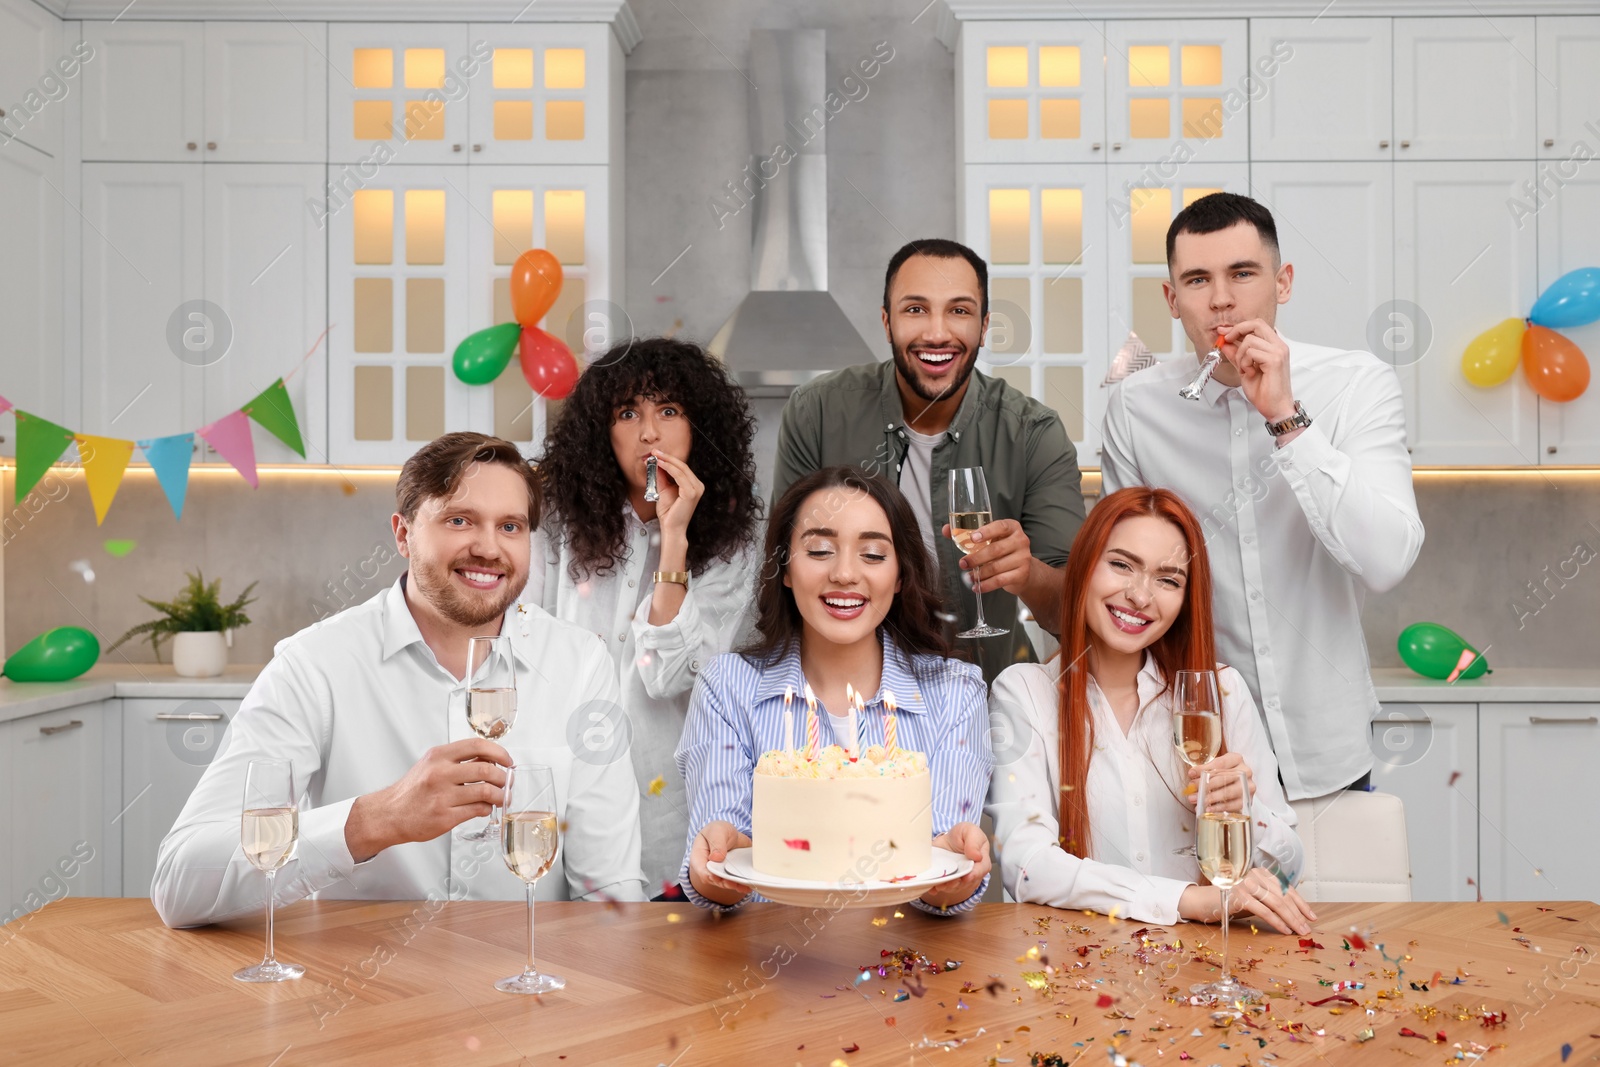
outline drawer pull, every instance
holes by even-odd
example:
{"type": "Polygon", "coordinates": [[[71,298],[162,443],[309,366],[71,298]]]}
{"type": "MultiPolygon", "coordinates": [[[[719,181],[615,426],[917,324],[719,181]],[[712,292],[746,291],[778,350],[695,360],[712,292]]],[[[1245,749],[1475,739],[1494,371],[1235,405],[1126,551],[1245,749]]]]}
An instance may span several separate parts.
{"type": "Polygon", "coordinates": [[[1378,718],[1369,721],[1375,725],[1432,725],[1432,720],[1424,718],[1423,719],[1409,718],[1378,718]]]}
{"type": "Polygon", "coordinates": [[[41,734],[50,735],[82,727],[84,722],[80,720],[73,720],[67,723],[51,726],[41,726],[39,729],[41,734]]]}
{"type": "Polygon", "coordinates": [[[1600,717],[1592,716],[1577,718],[1529,716],[1529,723],[1534,724],[1600,724],[1600,717]]]}
{"type": "Polygon", "coordinates": [[[221,713],[200,713],[159,713],[154,717],[158,721],[172,721],[195,722],[222,721],[225,716],[221,713]]]}

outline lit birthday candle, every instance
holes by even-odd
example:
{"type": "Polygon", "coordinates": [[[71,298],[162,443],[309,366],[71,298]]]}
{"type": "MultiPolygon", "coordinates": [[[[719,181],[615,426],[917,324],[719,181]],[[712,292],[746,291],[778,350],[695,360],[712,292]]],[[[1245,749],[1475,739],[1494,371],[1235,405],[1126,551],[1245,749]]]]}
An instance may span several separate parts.
{"type": "Polygon", "coordinates": [[[816,709],[816,700],[811,687],[807,684],[804,691],[807,707],[806,730],[807,744],[805,754],[807,761],[815,761],[819,745],[819,724],[816,709]]]}
{"type": "Polygon", "coordinates": [[[792,707],[793,699],[793,687],[786,685],[784,699],[784,750],[786,754],[792,754],[794,746],[794,724],[792,707]]]}
{"type": "Polygon", "coordinates": [[[849,747],[849,757],[853,762],[859,757],[860,749],[861,725],[865,718],[864,701],[859,691],[853,693],[853,702],[848,709],[849,717],[848,743],[849,747]]]}
{"type": "Polygon", "coordinates": [[[886,691],[884,701],[887,711],[884,724],[884,746],[891,758],[896,754],[897,746],[897,721],[896,710],[897,706],[892,691],[886,691]]]}

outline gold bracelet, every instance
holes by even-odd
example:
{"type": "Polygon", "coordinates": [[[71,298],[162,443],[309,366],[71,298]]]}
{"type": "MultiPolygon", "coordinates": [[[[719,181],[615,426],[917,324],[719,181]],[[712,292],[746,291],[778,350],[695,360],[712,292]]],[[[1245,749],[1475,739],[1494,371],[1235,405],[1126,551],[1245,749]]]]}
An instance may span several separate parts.
{"type": "Polygon", "coordinates": [[[687,587],[690,576],[689,572],[683,571],[668,572],[656,571],[654,575],[654,580],[657,584],[666,583],[680,584],[687,587]]]}

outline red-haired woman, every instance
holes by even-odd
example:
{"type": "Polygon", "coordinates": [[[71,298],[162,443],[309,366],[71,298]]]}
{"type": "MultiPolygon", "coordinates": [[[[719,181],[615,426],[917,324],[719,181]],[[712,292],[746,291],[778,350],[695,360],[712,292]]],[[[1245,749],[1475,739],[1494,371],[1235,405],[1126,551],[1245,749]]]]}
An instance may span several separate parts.
{"type": "Polygon", "coordinates": [[[1301,849],[1270,745],[1240,673],[1215,662],[1209,565],[1201,528],[1187,506],[1169,490],[1133,486],[1109,495],[1091,510],[1074,543],[1065,575],[1061,653],[1047,664],[1017,664],[998,676],[991,691],[991,718],[999,727],[989,802],[1005,887],[1013,899],[1065,908],[1087,908],[1142,922],[1219,921],[1220,893],[1203,882],[1193,853],[1196,797],[1185,786],[1200,773],[1183,765],[1174,746],[1170,710],[1177,671],[1215,669],[1222,696],[1223,751],[1206,768],[1244,770],[1252,783],[1256,867],[1231,893],[1232,911],[1253,913],[1279,930],[1307,933],[1316,915],[1290,884],[1301,866],[1301,849]]]}

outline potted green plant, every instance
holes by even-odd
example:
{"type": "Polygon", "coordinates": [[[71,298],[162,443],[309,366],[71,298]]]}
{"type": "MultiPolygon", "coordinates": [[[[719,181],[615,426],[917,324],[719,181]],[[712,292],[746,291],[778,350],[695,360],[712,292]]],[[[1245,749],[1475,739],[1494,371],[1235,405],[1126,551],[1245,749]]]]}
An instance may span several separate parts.
{"type": "Polygon", "coordinates": [[[173,664],[176,674],[187,677],[213,677],[224,673],[228,660],[227,650],[232,646],[232,631],[251,622],[243,609],[255,599],[249,596],[257,583],[252,581],[235,601],[225,605],[220,602],[220,579],[206,584],[201,571],[188,575],[188,583],[173,601],[163,602],[140,597],[142,601],[161,612],[161,617],[133,626],[106,651],[111,651],[135,636],[147,633],[158,663],[160,659],[160,643],[169,636],[173,638],[173,664]]]}

